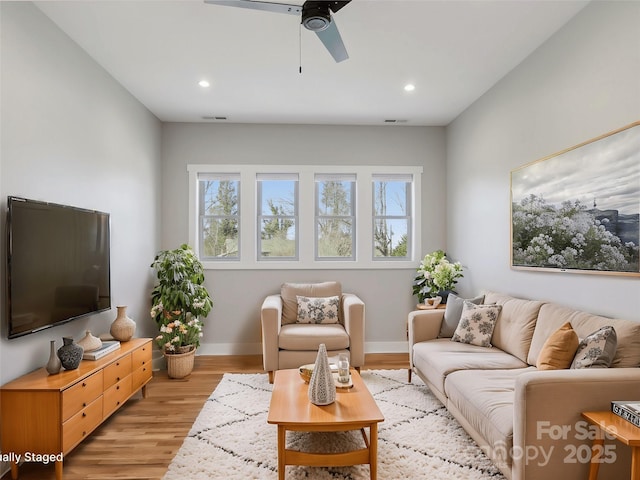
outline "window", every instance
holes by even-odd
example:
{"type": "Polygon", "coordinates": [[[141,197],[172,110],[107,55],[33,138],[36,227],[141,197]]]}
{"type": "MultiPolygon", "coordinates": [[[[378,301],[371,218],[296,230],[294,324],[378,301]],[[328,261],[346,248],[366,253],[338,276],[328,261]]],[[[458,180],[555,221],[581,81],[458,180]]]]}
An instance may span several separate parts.
{"type": "Polygon", "coordinates": [[[392,175],[373,175],[373,246],[374,258],[401,258],[406,259],[412,248],[409,244],[411,236],[411,194],[412,176],[408,175],[390,174],[392,175]]]}
{"type": "Polygon", "coordinates": [[[239,247],[239,208],[240,174],[203,174],[198,176],[199,189],[199,213],[200,225],[199,254],[201,259],[223,259],[238,260],[240,256],[239,247]]]}
{"type": "Polygon", "coordinates": [[[369,269],[404,268],[414,270],[421,257],[420,195],[422,167],[410,166],[316,165],[211,165],[189,165],[189,242],[198,253],[205,267],[209,269],[369,269]]]}
{"type": "Polygon", "coordinates": [[[316,259],[336,259],[355,260],[355,240],[356,224],[354,204],[356,179],[356,175],[315,174],[315,194],[316,198],[315,219],[315,231],[316,259]]]}
{"type": "Polygon", "coordinates": [[[257,209],[259,213],[257,218],[259,235],[258,240],[258,259],[298,259],[297,239],[298,221],[298,174],[258,174],[256,179],[258,196],[257,209]]]}

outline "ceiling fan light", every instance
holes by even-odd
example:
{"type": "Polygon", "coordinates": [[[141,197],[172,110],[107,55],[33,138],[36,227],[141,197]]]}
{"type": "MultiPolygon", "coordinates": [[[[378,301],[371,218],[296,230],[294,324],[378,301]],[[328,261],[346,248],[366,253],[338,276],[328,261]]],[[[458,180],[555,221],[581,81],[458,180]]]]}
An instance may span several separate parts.
{"type": "Polygon", "coordinates": [[[302,18],[302,25],[309,30],[317,32],[322,31],[329,27],[331,20],[328,6],[320,4],[313,4],[310,6],[303,7],[302,18]]]}

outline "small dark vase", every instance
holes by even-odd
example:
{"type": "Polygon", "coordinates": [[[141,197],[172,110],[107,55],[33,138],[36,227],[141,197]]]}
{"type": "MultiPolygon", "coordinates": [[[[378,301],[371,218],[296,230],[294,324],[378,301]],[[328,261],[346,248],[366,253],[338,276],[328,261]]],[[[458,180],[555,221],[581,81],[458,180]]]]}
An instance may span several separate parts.
{"type": "Polygon", "coordinates": [[[452,294],[456,294],[458,293],[453,290],[443,290],[438,292],[438,296],[441,296],[442,298],[442,304],[446,304],[448,299],[449,294],[454,293],[452,294]]]}
{"type": "Polygon", "coordinates": [[[83,348],[81,346],[74,343],[73,338],[69,337],[63,337],[63,346],[58,349],[57,354],[61,362],[62,366],[65,370],[72,370],[78,368],[84,352],[83,348]]]}

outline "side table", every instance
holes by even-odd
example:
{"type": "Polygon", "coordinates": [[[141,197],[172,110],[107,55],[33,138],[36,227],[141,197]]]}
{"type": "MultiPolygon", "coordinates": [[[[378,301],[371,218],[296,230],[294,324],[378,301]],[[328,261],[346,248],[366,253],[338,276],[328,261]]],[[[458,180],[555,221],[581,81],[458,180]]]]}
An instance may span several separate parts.
{"type": "MultiPolygon", "coordinates": [[[[588,422],[598,427],[605,433],[615,438],[632,449],[632,455],[630,480],[640,480],[640,429],[624,419],[609,411],[600,411],[598,412],[583,412],[582,415],[588,422]]],[[[599,467],[600,463],[598,453],[603,453],[604,435],[600,438],[594,438],[592,448],[592,454],[589,473],[589,480],[597,480],[599,467]]]]}

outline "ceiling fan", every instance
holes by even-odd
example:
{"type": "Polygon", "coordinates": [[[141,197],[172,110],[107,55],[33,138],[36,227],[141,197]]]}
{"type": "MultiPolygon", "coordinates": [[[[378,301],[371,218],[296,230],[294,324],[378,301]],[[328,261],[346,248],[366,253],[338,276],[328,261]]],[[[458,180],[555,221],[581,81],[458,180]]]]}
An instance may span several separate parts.
{"type": "Polygon", "coordinates": [[[309,30],[314,31],[337,63],[349,58],[345,47],[331,12],[336,13],[352,0],[340,1],[324,1],[306,0],[302,6],[256,0],[204,0],[207,4],[212,4],[245,8],[294,15],[301,15],[301,24],[309,30]]]}

